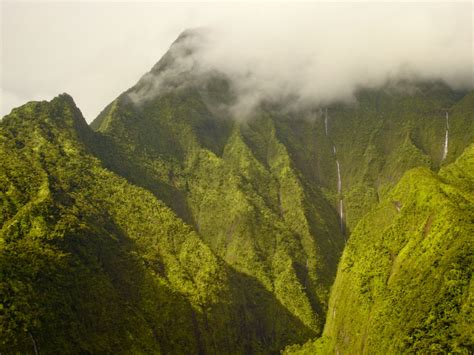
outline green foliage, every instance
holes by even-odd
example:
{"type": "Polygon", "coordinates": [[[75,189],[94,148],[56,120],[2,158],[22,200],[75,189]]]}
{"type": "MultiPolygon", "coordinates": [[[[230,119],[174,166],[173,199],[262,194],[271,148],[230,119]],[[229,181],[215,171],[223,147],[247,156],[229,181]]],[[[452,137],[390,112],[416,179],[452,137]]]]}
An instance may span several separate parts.
{"type": "MultiPolygon", "coordinates": [[[[472,234],[472,147],[459,157],[472,140],[473,93],[464,97],[439,83],[418,84],[402,90],[396,86],[358,92],[358,104],[335,104],[329,107],[329,128],[326,136],[323,113],[317,107],[290,111],[283,102],[262,104],[247,121],[233,120],[225,107],[235,100],[229,80],[214,73],[202,79],[185,72],[172,80],[171,87],[137,105],[129,95],[148,83],[141,81],[107,106],[89,128],[70,97],[64,94],[50,102],[28,103],[4,118],[0,126],[0,189],[1,193],[0,278],[0,353],[32,353],[36,346],[40,352],[83,353],[277,353],[286,347],[286,352],[325,353],[336,351],[379,353],[420,352],[462,352],[472,348],[472,295],[469,291],[473,252],[467,237],[472,234]],[[450,146],[447,160],[441,161],[446,110],[450,115],[450,146]],[[344,199],[346,232],[340,232],[338,201],[344,199]],[[336,157],[341,164],[342,194],[337,191],[336,157]],[[340,263],[339,259],[347,238],[351,237],[340,263]],[[329,304],[329,292],[340,266],[329,304]]],[[[175,59],[170,52],[151,70],[156,75],[175,59]]]]}
{"type": "Polygon", "coordinates": [[[472,236],[474,232],[472,224],[474,196],[472,192],[474,167],[474,145],[471,145],[456,162],[446,167],[438,176],[426,169],[416,169],[409,171],[373,212],[363,218],[354,231],[342,257],[331,297],[331,302],[324,334],[334,340],[331,349],[342,352],[347,351],[362,353],[399,353],[414,352],[471,353],[474,347],[472,316],[472,290],[471,281],[473,262],[472,236]]]}
{"type": "MultiPolygon", "coordinates": [[[[105,118],[107,125],[97,128],[118,147],[115,152],[122,157],[109,166],[116,171],[128,171],[128,179],[151,190],[185,220],[193,225],[205,243],[226,262],[240,272],[253,277],[299,320],[319,335],[327,308],[327,300],[343,241],[339,228],[337,212],[337,178],[332,144],[337,147],[337,157],[341,163],[346,221],[349,231],[386,196],[406,170],[419,166],[435,168],[440,164],[440,155],[444,138],[444,112],[459,98],[443,85],[435,83],[426,86],[420,85],[411,95],[394,87],[378,91],[360,91],[358,106],[336,105],[329,108],[329,133],[324,134],[324,116],[316,110],[287,114],[279,105],[263,107],[247,122],[230,124],[225,114],[215,108],[215,93],[193,86],[167,93],[141,105],[129,105],[126,94],[118,99],[115,111],[105,118]],[[161,192],[150,188],[159,184],[172,187],[174,196],[183,196],[179,206],[161,192]],[[197,125],[208,120],[214,121],[206,136],[196,129],[197,125]],[[124,169],[127,157],[140,162],[138,169],[124,169]]],[[[472,125],[469,116],[457,116],[452,108],[451,125],[472,125]]],[[[459,140],[453,133],[453,146],[466,144],[468,139],[459,140]]],[[[372,276],[366,271],[364,287],[370,287],[372,276]]],[[[388,214],[384,217],[389,221],[394,217],[388,214]]]]}
{"type": "Polygon", "coordinates": [[[167,353],[230,352],[257,349],[276,352],[286,344],[301,341],[315,334],[287,310],[257,281],[230,268],[207,247],[193,230],[179,219],[151,193],[133,185],[102,167],[100,162],[90,154],[84,142],[93,139],[92,132],[84,130],[82,139],[70,123],[82,119],[68,97],[60,97],[49,103],[33,103],[16,110],[2,121],[2,223],[0,267],[1,308],[0,312],[1,352],[32,352],[35,346],[42,352],[111,352],[167,353]]]}
{"type": "Polygon", "coordinates": [[[261,111],[251,125],[234,123],[224,116],[217,115],[209,101],[212,92],[187,88],[158,97],[138,107],[130,104],[126,95],[120,97],[106,115],[99,118],[107,125],[98,127],[100,140],[109,140],[115,148],[111,151],[97,144],[94,150],[111,169],[125,176],[131,181],[152,191],[182,218],[194,227],[204,241],[219,256],[238,271],[255,278],[295,316],[316,333],[322,331],[330,284],[334,279],[337,261],[343,247],[343,237],[340,232],[336,215],[314,182],[308,182],[294,166],[285,145],[280,142],[272,112],[261,111]],[[204,135],[199,127],[207,121],[204,135]],[[261,157],[261,149],[265,150],[265,156],[261,157]],[[282,288],[282,280],[289,281],[282,288]],[[133,114],[134,120],[128,119],[133,114]]]}

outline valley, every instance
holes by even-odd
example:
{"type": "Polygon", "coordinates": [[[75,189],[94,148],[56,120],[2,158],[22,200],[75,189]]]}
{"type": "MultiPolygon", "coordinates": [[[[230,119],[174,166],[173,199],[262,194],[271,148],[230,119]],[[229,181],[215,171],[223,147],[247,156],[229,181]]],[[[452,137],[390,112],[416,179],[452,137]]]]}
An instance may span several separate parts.
{"type": "Polygon", "coordinates": [[[292,108],[292,99],[264,102],[243,118],[231,110],[238,99],[230,77],[217,72],[173,71],[174,65],[193,52],[181,35],[164,57],[132,87],[113,100],[89,126],[71,96],[62,94],[50,101],[32,101],[12,110],[0,123],[1,196],[0,275],[0,353],[146,353],[229,354],[233,353],[386,354],[421,352],[470,354],[474,348],[472,314],[472,255],[474,184],[474,91],[454,90],[441,81],[389,82],[380,87],[358,89],[355,101],[292,108]]]}

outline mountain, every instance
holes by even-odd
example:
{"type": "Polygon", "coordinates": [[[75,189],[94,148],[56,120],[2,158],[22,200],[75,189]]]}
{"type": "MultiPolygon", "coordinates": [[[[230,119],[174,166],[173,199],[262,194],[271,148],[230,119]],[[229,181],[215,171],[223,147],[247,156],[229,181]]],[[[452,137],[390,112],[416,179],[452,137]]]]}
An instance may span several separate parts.
{"type": "Polygon", "coordinates": [[[245,117],[232,110],[238,98],[231,79],[222,73],[199,70],[193,54],[197,33],[189,30],[179,37],[162,59],[132,87],[107,106],[89,127],[70,96],[63,94],[49,102],[30,102],[4,117],[0,123],[2,214],[0,246],[0,315],[0,352],[131,353],[272,353],[324,349],[329,352],[395,352],[402,350],[460,351],[472,348],[472,308],[468,301],[472,247],[468,242],[473,173],[472,158],[474,93],[454,91],[441,82],[389,82],[384,87],[358,90],[355,103],[336,103],[323,107],[292,107],[290,100],[265,101],[245,117]],[[400,296],[419,278],[430,281],[411,295],[400,296]],[[418,300],[414,312],[407,312],[414,299],[418,300]],[[433,266],[419,258],[428,258],[437,264],[433,266]],[[390,345],[393,336],[401,342],[390,345]]]}
{"type": "Polygon", "coordinates": [[[473,324],[472,293],[473,255],[472,244],[474,212],[473,208],[474,145],[470,145],[455,162],[444,167],[437,174],[425,168],[416,168],[408,171],[378,206],[360,221],[351,236],[340,262],[336,280],[332,290],[330,305],[323,337],[301,348],[295,347],[288,348],[288,353],[349,353],[374,354],[427,352],[432,353],[470,353],[474,346],[472,328],[473,324]]]}

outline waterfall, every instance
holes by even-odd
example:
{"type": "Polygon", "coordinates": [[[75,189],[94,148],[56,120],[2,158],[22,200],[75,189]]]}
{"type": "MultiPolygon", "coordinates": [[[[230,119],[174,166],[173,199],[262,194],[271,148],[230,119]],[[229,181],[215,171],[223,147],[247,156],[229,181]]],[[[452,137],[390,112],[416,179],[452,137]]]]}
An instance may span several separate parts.
{"type": "Polygon", "coordinates": [[[447,156],[448,151],[449,127],[449,115],[447,111],[446,114],[446,124],[445,137],[443,154],[442,159],[444,161],[447,156]]]}
{"type": "MultiPolygon", "coordinates": [[[[342,186],[340,170],[340,165],[338,160],[336,159],[337,170],[338,180],[338,194],[341,194],[342,190],[342,186]]],[[[342,203],[342,200],[341,201],[342,203]]]]}
{"type": "Polygon", "coordinates": [[[443,155],[442,159],[443,161],[446,157],[448,152],[448,130],[446,130],[445,135],[445,139],[443,155]]]}
{"type": "MultiPolygon", "coordinates": [[[[340,165],[339,161],[337,157],[337,152],[336,147],[333,143],[333,153],[336,161],[337,173],[337,190],[338,194],[339,202],[338,210],[340,218],[340,228],[342,233],[344,234],[344,209],[342,195],[342,182],[340,169],[340,165]]],[[[326,107],[325,112],[325,131],[327,137],[328,135],[328,111],[326,107]]]]}
{"type": "Polygon", "coordinates": [[[344,215],[343,202],[342,197],[339,201],[339,206],[340,224],[340,228],[342,233],[344,233],[344,215]]]}

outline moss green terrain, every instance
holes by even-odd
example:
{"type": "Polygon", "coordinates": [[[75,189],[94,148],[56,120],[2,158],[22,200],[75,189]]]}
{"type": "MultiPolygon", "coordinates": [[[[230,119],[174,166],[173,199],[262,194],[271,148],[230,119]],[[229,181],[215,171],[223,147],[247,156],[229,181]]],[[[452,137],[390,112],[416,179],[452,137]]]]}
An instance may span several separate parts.
{"type": "Polygon", "coordinates": [[[33,352],[33,342],[43,352],[175,353],[267,351],[276,352],[285,344],[303,339],[316,333],[289,310],[257,279],[230,267],[206,245],[196,233],[150,192],[133,185],[103,167],[99,160],[91,155],[85,143],[94,140],[93,135],[69,96],[62,95],[51,102],[31,103],[15,110],[2,121],[2,230],[0,267],[2,352],[33,352]]]}
{"type": "Polygon", "coordinates": [[[474,145],[471,145],[455,162],[442,168],[438,175],[426,168],[415,168],[406,173],[380,204],[360,221],[351,236],[340,262],[337,277],[332,290],[330,304],[323,338],[302,347],[288,347],[287,353],[331,353],[390,354],[407,353],[471,353],[474,346],[472,290],[474,217],[474,145]]]}
{"type": "Polygon", "coordinates": [[[176,59],[173,49],[134,86],[108,105],[89,127],[69,95],[62,95],[49,102],[32,102],[14,110],[0,122],[0,189],[1,193],[0,284],[0,353],[85,353],[146,353],[227,354],[297,352],[341,353],[472,352],[472,234],[473,179],[474,93],[456,92],[441,83],[390,83],[381,88],[359,90],[356,103],[339,103],[328,106],[287,110],[288,102],[264,102],[248,117],[240,117],[227,109],[237,100],[230,80],[217,72],[199,76],[191,71],[178,74],[162,89],[137,101],[137,95],[147,91],[154,78],[160,78],[176,59]],[[446,111],[449,115],[449,150],[446,159],[442,160],[446,111]],[[344,228],[342,232],[337,208],[340,197],[344,203],[344,228]],[[336,157],[341,166],[342,192],[338,194],[336,157]],[[328,112],[328,134],[325,130],[325,108],[328,112]]]}

